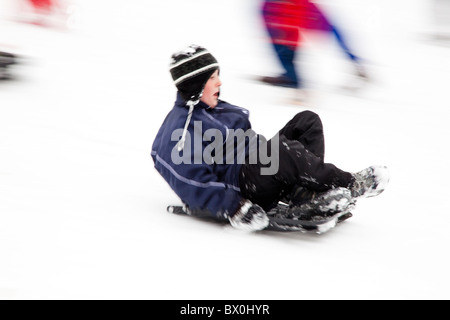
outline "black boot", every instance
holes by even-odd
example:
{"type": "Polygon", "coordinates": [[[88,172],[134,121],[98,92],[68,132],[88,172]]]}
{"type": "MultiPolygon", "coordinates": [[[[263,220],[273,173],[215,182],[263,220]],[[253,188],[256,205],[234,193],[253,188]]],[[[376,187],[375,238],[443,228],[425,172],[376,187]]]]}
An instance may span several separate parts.
{"type": "Polygon", "coordinates": [[[293,80],[288,77],[281,75],[282,76],[272,77],[267,76],[265,77],[261,77],[260,80],[264,83],[271,85],[276,86],[291,88],[298,88],[298,82],[297,82],[293,80]]]}
{"type": "Polygon", "coordinates": [[[389,172],[387,167],[383,166],[371,166],[355,174],[354,175],[355,180],[352,187],[350,188],[353,198],[357,199],[360,198],[365,198],[377,196],[383,192],[387,186],[389,182],[389,172]]]}
{"type": "Polygon", "coordinates": [[[319,193],[312,191],[302,187],[298,187],[289,200],[289,208],[288,213],[291,218],[297,218],[303,220],[310,220],[317,216],[321,216],[323,217],[335,215],[337,213],[350,211],[355,205],[355,201],[350,190],[346,188],[341,188],[331,189],[325,192],[319,193]]]}

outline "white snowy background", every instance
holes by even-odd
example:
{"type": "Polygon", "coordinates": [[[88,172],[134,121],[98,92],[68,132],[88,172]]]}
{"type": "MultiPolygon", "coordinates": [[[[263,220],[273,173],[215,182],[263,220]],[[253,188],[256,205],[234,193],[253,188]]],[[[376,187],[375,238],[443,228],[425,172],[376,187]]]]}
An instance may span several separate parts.
{"type": "Polygon", "coordinates": [[[356,51],[365,59],[372,81],[357,92],[342,89],[351,79],[351,67],[331,37],[310,37],[300,53],[298,64],[308,85],[310,97],[305,105],[292,104],[293,90],[264,86],[248,79],[255,75],[276,75],[280,70],[258,15],[260,0],[194,0],[70,1],[68,28],[59,20],[57,28],[43,28],[17,22],[20,17],[12,1],[4,0],[0,2],[0,49],[22,55],[21,64],[12,70],[17,80],[0,83],[0,299],[450,299],[450,273],[449,136],[450,44],[433,40],[432,0],[357,0],[319,1],[341,28],[356,51]],[[375,163],[389,166],[392,180],[386,192],[377,198],[360,201],[353,218],[324,235],[267,232],[241,233],[226,226],[166,213],[166,205],[181,203],[153,167],[150,155],[152,142],[162,121],[173,104],[176,92],[168,71],[170,54],[193,42],[207,47],[221,63],[222,99],[250,110],[253,129],[269,138],[298,112],[309,109],[322,116],[326,137],[326,161],[353,173],[375,163]]]}

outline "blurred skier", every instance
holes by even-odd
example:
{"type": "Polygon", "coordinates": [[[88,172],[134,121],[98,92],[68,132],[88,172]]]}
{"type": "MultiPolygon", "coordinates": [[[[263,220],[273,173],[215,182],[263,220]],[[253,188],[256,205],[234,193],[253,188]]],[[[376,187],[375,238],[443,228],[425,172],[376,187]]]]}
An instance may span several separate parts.
{"type": "Polygon", "coordinates": [[[274,77],[263,77],[261,80],[266,83],[273,85],[296,88],[301,88],[303,85],[301,77],[296,69],[295,62],[297,50],[301,43],[303,32],[309,30],[323,31],[331,34],[335,37],[340,47],[353,64],[357,75],[365,80],[367,76],[360,59],[351,51],[342,34],[334,24],[332,24],[322,11],[314,3],[309,0],[264,0],[262,11],[263,19],[277,56],[285,71],[282,75],[274,77]]]}
{"type": "Polygon", "coordinates": [[[11,79],[11,76],[8,70],[10,66],[16,64],[16,58],[13,54],[0,51],[0,80],[7,80],[11,79]]]}
{"type": "Polygon", "coordinates": [[[446,0],[433,0],[433,11],[434,33],[434,37],[438,40],[446,40],[446,41],[450,40],[450,1],[446,0]]]}
{"type": "Polygon", "coordinates": [[[245,230],[260,230],[266,228],[269,222],[266,212],[276,206],[281,199],[289,198],[293,205],[324,214],[344,211],[354,204],[355,199],[379,195],[388,183],[386,167],[370,167],[356,174],[346,172],[329,163],[324,163],[324,139],[322,123],[318,115],[309,111],[298,113],[273,139],[267,141],[252,131],[248,110],[230,104],[219,99],[221,84],[218,61],[204,48],[193,45],[173,55],[170,71],[178,91],[176,102],[164,121],[153,143],[151,155],[157,170],[181,199],[190,215],[211,217],[220,221],[229,221],[233,227],[245,230]],[[242,141],[233,134],[240,131],[246,135],[242,141]],[[272,168],[273,161],[279,165],[270,173],[264,171],[272,168]],[[270,150],[270,161],[261,156],[270,150]],[[225,156],[220,150],[225,144],[227,151],[225,156]],[[212,135],[216,148],[211,148],[212,135]]]}
{"type": "Polygon", "coordinates": [[[34,24],[40,26],[45,26],[49,23],[47,21],[49,18],[55,11],[58,6],[58,4],[57,0],[27,0],[32,6],[34,11],[35,17],[31,24],[34,24]]]}
{"type": "Polygon", "coordinates": [[[50,13],[53,9],[55,5],[55,0],[29,0],[29,1],[33,6],[36,11],[43,13],[50,13]]]}

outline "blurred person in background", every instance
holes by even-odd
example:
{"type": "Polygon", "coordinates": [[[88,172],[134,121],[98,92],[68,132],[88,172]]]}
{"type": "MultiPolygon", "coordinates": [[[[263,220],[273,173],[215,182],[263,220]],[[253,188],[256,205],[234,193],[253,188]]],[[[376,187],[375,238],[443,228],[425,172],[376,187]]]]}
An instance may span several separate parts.
{"type": "Polygon", "coordinates": [[[316,4],[309,0],[264,0],[262,11],[263,19],[277,57],[285,71],[282,75],[271,77],[262,77],[260,80],[268,84],[279,86],[294,88],[302,88],[304,84],[295,64],[296,55],[303,39],[301,34],[309,30],[320,31],[332,34],[336,39],[340,47],[353,65],[357,76],[362,79],[367,79],[367,75],[359,57],[354,54],[347,44],[342,34],[338,29],[334,23],[333,25],[316,4]]]}
{"type": "Polygon", "coordinates": [[[45,11],[49,12],[50,10],[51,12],[53,5],[54,7],[54,0],[29,0],[29,2],[33,5],[36,10],[45,11]]]}
{"type": "Polygon", "coordinates": [[[32,24],[38,26],[51,26],[54,14],[59,13],[60,9],[60,1],[56,0],[22,0],[17,3],[17,6],[19,21],[32,24]]]}
{"type": "Polygon", "coordinates": [[[438,40],[446,40],[446,41],[450,40],[450,0],[433,0],[433,13],[434,33],[434,37],[438,40]]]}
{"type": "Polygon", "coordinates": [[[33,23],[37,25],[45,25],[46,16],[50,15],[53,11],[55,7],[56,3],[56,0],[28,0],[31,4],[37,16],[36,20],[33,23]]]}
{"type": "Polygon", "coordinates": [[[11,79],[11,76],[9,72],[8,68],[16,63],[16,58],[13,54],[5,52],[0,51],[0,80],[7,80],[11,79]]]}

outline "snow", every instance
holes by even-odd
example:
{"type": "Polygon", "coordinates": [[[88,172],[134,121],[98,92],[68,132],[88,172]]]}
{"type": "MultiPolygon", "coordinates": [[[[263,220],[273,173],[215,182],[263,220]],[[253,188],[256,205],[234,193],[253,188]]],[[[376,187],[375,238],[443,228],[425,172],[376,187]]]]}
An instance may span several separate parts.
{"type": "Polygon", "coordinates": [[[78,1],[71,11],[78,14],[70,19],[70,30],[37,27],[12,21],[9,1],[3,0],[0,27],[0,49],[22,54],[22,64],[13,70],[18,79],[0,85],[0,299],[449,299],[450,261],[447,250],[450,242],[449,187],[449,148],[446,140],[450,137],[448,87],[450,76],[449,45],[432,41],[428,34],[432,27],[428,0],[405,0],[369,2],[357,0],[321,1],[327,11],[335,15],[354,46],[366,58],[373,81],[357,92],[341,89],[350,80],[349,66],[333,41],[311,36],[298,61],[309,84],[309,102],[304,105],[292,104],[293,90],[263,86],[248,79],[254,75],[276,74],[279,69],[258,19],[259,0],[227,0],[121,1],[78,1]],[[168,69],[171,54],[192,42],[207,47],[221,63],[222,99],[250,110],[253,129],[269,138],[298,112],[308,109],[321,115],[326,133],[327,161],[353,173],[373,164],[388,165],[392,177],[386,192],[378,197],[359,201],[353,217],[324,235],[273,232],[245,233],[224,225],[167,213],[166,206],[180,202],[154,169],[150,154],[153,138],[174,101],[175,91],[168,69]]]}

